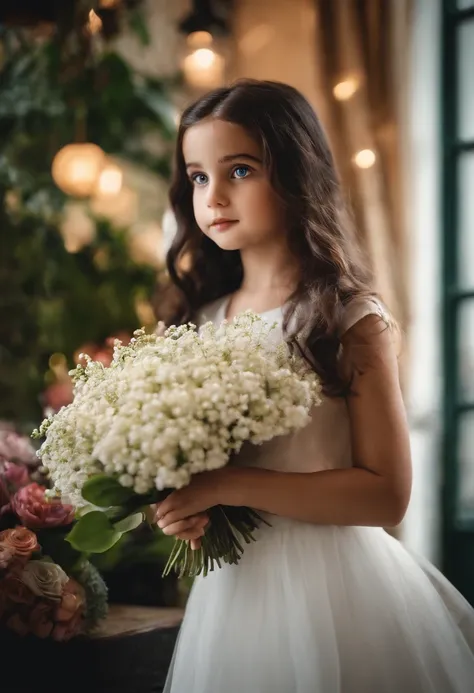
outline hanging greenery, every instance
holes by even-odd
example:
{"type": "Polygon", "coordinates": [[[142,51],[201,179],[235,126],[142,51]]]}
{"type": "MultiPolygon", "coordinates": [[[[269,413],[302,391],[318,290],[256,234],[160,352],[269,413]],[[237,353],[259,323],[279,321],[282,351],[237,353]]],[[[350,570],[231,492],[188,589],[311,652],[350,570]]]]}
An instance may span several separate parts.
{"type": "MultiPolygon", "coordinates": [[[[114,35],[107,13],[101,13],[98,3],[65,3],[56,24],[40,31],[24,27],[1,28],[0,111],[0,417],[28,427],[42,416],[42,394],[53,376],[49,367],[52,353],[63,355],[70,366],[75,352],[86,342],[99,344],[116,332],[131,332],[144,321],[138,307],[150,299],[156,280],[157,269],[131,259],[129,247],[129,230],[126,223],[112,222],[89,211],[90,235],[69,253],[61,231],[69,198],[56,185],[51,174],[54,157],[64,145],[84,141],[98,145],[105,154],[137,164],[166,181],[169,175],[170,153],[175,132],[174,110],[170,96],[177,80],[161,80],[137,73],[107,40],[114,35]],[[161,143],[158,154],[151,153],[143,138],[151,133],[158,135],[161,143]],[[109,37],[100,32],[100,24],[91,25],[90,7],[96,7],[98,19],[108,28],[109,37]]],[[[149,41],[146,25],[135,2],[122,8],[119,20],[134,28],[141,43],[149,41]]]]}

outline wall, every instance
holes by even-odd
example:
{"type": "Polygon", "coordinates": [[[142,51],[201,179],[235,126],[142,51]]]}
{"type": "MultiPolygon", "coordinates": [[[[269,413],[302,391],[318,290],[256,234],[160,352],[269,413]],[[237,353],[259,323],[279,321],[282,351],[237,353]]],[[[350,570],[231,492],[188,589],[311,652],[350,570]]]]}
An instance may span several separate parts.
{"type": "Polygon", "coordinates": [[[258,79],[269,79],[288,83],[300,90],[316,108],[321,107],[317,78],[315,43],[315,12],[312,0],[235,0],[233,28],[236,50],[231,78],[248,77],[258,79]]]}

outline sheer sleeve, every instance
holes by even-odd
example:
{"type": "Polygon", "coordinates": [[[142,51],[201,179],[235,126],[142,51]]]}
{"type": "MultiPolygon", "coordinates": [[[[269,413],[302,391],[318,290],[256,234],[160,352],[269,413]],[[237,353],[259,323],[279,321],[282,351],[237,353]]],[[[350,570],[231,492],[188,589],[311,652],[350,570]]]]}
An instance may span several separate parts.
{"type": "Polygon", "coordinates": [[[374,314],[380,317],[387,327],[392,327],[394,323],[393,319],[388,311],[381,301],[375,298],[364,298],[353,299],[346,307],[341,323],[340,330],[340,336],[344,335],[347,331],[366,316],[374,314]]]}

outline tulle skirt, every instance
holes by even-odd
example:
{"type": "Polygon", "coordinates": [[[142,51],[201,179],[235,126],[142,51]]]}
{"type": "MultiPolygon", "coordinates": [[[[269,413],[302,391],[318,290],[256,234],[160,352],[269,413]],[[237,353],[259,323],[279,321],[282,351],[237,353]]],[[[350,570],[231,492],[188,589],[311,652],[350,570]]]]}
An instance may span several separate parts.
{"type": "Polygon", "coordinates": [[[239,565],[223,567],[204,578],[197,578],[192,589],[165,687],[166,693],[474,693],[474,611],[456,589],[430,564],[409,554],[399,542],[379,528],[323,527],[272,517],[272,527],[261,527],[256,542],[248,546],[239,565]]]}

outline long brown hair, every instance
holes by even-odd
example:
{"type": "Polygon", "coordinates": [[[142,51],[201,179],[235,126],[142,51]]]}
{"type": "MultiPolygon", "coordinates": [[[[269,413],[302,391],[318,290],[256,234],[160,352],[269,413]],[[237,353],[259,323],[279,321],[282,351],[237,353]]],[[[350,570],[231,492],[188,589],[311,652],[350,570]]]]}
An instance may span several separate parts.
{"type": "Polygon", "coordinates": [[[350,218],[344,203],[339,180],[326,136],[314,110],[300,92],[288,85],[267,81],[241,80],[232,85],[211,91],[193,104],[183,113],[178,132],[173,179],[170,191],[170,202],[177,221],[178,230],[167,256],[168,281],[158,295],[157,316],[168,324],[179,324],[191,320],[204,305],[237,290],[242,283],[243,269],[239,251],[224,251],[199,230],[194,216],[192,187],[187,175],[182,149],[183,138],[187,130],[205,118],[213,117],[242,126],[261,145],[270,181],[284,204],[290,250],[300,263],[300,280],[285,309],[283,328],[288,344],[306,355],[321,378],[327,395],[339,395],[347,392],[347,384],[340,375],[337,358],[340,345],[340,327],[344,306],[353,298],[371,294],[371,277],[356,240],[350,218]]]}

